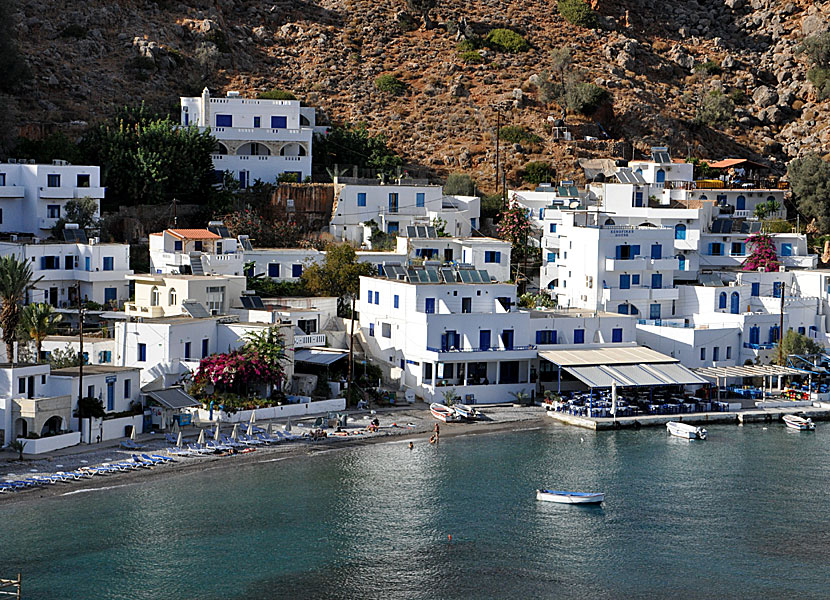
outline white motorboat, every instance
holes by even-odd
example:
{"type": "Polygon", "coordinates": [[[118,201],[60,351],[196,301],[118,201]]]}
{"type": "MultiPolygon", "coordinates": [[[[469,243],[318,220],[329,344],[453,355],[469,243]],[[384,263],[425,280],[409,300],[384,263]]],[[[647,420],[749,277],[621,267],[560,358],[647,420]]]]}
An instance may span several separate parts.
{"type": "Polygon", "coordinates": [[[669,421],[667,425],[668,432],[672,435],[678,437],[691,440],[696,439],[705,440],[707,436],[707,430],[703,428],[680,422],[669,421]]]}
{"type": "Polygon", "coordinates": [[[473,420],[478,418],[479,414],[477,410],[471,406],[463,404],[454,404],[452,408],[458,416],[462,418],[467,419],[473,420]]]}
{"type": "Polygon", "coordinates": [[[572,504],[596,504],[604,501],[604,493],[571,492],[569,491],[556,491],[544,489],[537,489],[537,500],[550,502],[572,504]]]}
{"type": "Polygon", "coordinates": [[[451,422],[458,421],[460,418],[453,409],[445,405],[437,403],[432,403],[430,406],[430,410],[433,416],[437,419],[444,422],[451,422]]]}
{"type": "Polygon", "coordinates": [[[787,414],[782,417],[782,419],[788,428],[804,431],[815,430],[815,423],[810,418],[806,418],[796,415],[787,414]]]}

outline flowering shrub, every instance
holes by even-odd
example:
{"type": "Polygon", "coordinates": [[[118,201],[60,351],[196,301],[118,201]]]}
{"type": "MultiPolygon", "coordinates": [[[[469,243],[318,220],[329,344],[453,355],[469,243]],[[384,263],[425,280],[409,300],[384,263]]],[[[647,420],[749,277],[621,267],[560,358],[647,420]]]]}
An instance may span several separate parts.
{"type": "Polygon", "coordinates": [[[500,238],[511,242],[514,249],[518,249],[526,243],[527,238],[530,234],[531,225],[529,219],[526,208],[513,201],[508,208],[501,212],[499,222],[496,228],[500,238]]]}
{"type": "Polygon", "coordinates": [[[195,385],[199,388],[203,388],[205,384],[211,384],[217,389],[228,391],[238,391],[250,384],[279,384],[284,378],[283,370],[278,362],[268,361],[258,350],[242,349],[225,354],[212,355],[201,360],[199,369],[193,379],[195,385]]]}
{"type": "Polygon", "coordinates": [[[765,233],[760,232],[750,235],[746,240],[746,245],[750,251],[750,254],[744,262],[743,267],[744,270],[753,271],[763,268],[765,272],[770,272],[777,271],[780,265],[774,244],[770,235],[765,233]]]}

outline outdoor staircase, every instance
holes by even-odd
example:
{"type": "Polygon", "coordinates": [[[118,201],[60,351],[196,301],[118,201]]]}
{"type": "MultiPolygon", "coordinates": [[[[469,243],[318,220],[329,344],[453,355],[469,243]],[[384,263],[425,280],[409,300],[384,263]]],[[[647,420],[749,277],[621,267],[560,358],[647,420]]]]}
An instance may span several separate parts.
{"type": "Polygon", "coordinates": [[[202,253],[195,253],[190,253],[190,257],[191,271],[193,275],[206,275],[202,261],[202,253]]]}

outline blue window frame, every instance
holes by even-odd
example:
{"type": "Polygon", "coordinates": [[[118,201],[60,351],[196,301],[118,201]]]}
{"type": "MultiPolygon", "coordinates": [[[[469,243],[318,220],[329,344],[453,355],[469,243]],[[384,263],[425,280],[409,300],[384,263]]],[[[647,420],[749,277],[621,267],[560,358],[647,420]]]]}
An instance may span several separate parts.
{"type": "Polygon", "coordinates": [[[635,274],[631,276],[631,281],[632,285],[640,285],[640,276],[639,274],[635,274]]]}
{"type": "Polygon", "coordinates": [[[675,240],[686,240],[686,230],[687,229],[685,224],[677,224],[675,227],[675,240]]]}
{"type": "Polygon", "coordinates": [[[493,263],[500,264],[501,260],[501,253],[498,251],[485,251],[485,263],[493,263]]]}
{"type": "Polygon", "coordinates": [[[759,344],[760,330],[758,326],[752,326],[750,329],[750,344],[755,344],[755,345],[759,344]]]}
{"type": "Polygon", "coordinates": [[[293,264],[292,267],[292,277],[295,278],[299,278],[302,276],[303,270],[303,265],[301,264],[293,264]]]}
{"type": "Polygon", "coordinates": [[[287,116],[271,116],[271,129],[287,129],[287,116]]]}
{"type": "Polygon", "coordinates": [[[103,270],[106,271],[112,271],[114,266],[114,258],[112,257],[103,257],[103,270]]]}
{"type": "Polygon", "coordinates": [[[700,350],[700,359],[701,361],[705,361],[706,359],[706,349],[705,347],[701,347],[700,350]]]}
{"type": "Polygon", "coordinates": [[[490,348],[491,340],[491,330],[481,330],[479,338],[479,350],[487,350],[490,348]]]}
{"type": "Polygon", "coordinates": [[[797,328],[797,332],[801,335],[805,335],[806,331],[805,327],[802,326],[797,328]]]}
{"type": "Polygon", "coordinates": [[[637,191],[635,192],[634,201],[634,207],[643,207],[644,205],[644,201],[643,192],[641,191],[637,191]]]}
{"type": "Polygon", "coordinates": [[[513,348],[514,344],[514,330],[503,330],[501,334],[501,338],[504,349],[509,350],[513,348]]]}
{"type": "Polygon", "coordinates": [[[557,224],[553,223],[549,224],[549,232],[552,233],[556,233],[557,229],[557,224]]]}
{"type": "Polygon", "coordinates": [[[374,303],[373,302],[373,292],[370,290],[368,290],[367,297],[367,302],[370,304],[374,303]]]}
{"type": "Polygon", "coordinates": [[[774,343],[778,341],[779,333],[779,329],[777,325],[772,327],[769,330],[769,343],[774,343]]]}
{"type": "Polygon", "coordinates": [[[366,193],[361,192],[357,194],[357,206],[360,207],[365,207],[366,205],[366,193]]]}
{"type": "Polygon", "coordinates": [[[425,193],[416,193],[416,207],[420,208],[425,206],[425,193]]]}
{"type": "Polygon", "coordinates": [[[47,187],[61,187],[61,178],[60,174],[47,174],[47,187]]]}
{"type": "Polygon", "coordinates": [[[202,358],[208,357],[209,353],[209,338],[208,340],[207,338],[202,340],[201,349],[201,354],[202,358]]]}
{"type": "Polygon", "coordinates": [[[620,274],[619,279],[619,289],[630,289],[630,282],[631,276],[628,274],[620,274]]]}
{"type": "Polygon", "coordinates": [[[662,259],[662,244],[653,244],[651,247],[651,259],[662,259]]]}
{"type": "Polygon", "coordinates": [[[731,295],[730,306],[730,310],[731,314],[740,314],[740,294],[737,292],[733,292],[731,295]]]}
{"type": "Polygon", "coordinates": [[[137,360],[140,362],[146,362],[146,344],[142,343],[138,343],[137,348],[137,360]]]}
{"type": "Polygon", "coordinates": [[[629,306],[627,303],[623,303],[618,305],[618,313],[628,315],[629,313],[629,306]]]}
{"type": "Polygon", "coordinates": [[[573,332],[573,344],[584,344],[585,330],[583,329],[574,329],[573,332]]]}
{"type": "Polygon", "coordinates": [[[397,234],[399,231],[399,222],[395,222],[391,221],[387,223],[387,233],[392,234],[397,234]]]}
{"type": "Polygon", "coordinates": [[[107,382],[107,410],[110,411],[114,410],[114,399],[115,397],[114,382],[109,381],[111,382],[107,382]]]}
{"type": "Polygon", "coordinates": [[[280,276],[280,264],[276,263],[270,263],[268,266],[268,277],[276,278],[280,276]]]}
{"type": "Polygon", "coordinates": [[[681,254],[680,253],[677,257],[678,261],[678,270],[681,271],[685,271],[686,269],[686,256],[681,254]]]}
{"type": "Polygon", "coordinates": [[[536,332],[536,344],[556,344],[556,330],[542,330],[536,332]]]}
{"type": "Polygon", "coordinates": [[[61,209],[60,205],[47,205],[47,218],[60,218],[61,209]]]}
{"type": "Polygon", "coordinates": [[[650,305],[650,319],[657,320],[661,319],[661,305],[656,303],[650,305]]]}
{"type": "Polygon", "coordinates": [[[370,323],[369,326],[369,335],[370,337],[374,337],[374,332],[375,328],[374,323],[370,323]]]}
{"type": "Polygon", "coordinates": [[[753,282],[751,285],[751,296],[756,297],[760,296],[760,283],[758,282],[753,282]]]}
{"type": "Polygon", "coordinates": [[[435,312],[435,298],[425,298],[425,313],[432,314],[436,313],[435,312]]]}
{"type": "Polygon", "coordinates": [[[117,299],[117,288],[112,287],[104,288],[104,300],[105,304],[116,301],[117,299]]]}
{"type": "Polygon", "coordinates": [[[774,282],[773,285],[773,297],[778,298],[780,298],[782,294],[783,286],[783,282],[774,282]]]}
{"type": "Polygon", "coordinates": [[[651,277],[651,285],[652,289],[662,289],[662,274],[657,273],[653,273],[651,277]]]}
{"type": "Polygon", "coordinates": [[[743,195],[739,195],[736,199],[736,209],[739,210],[745,210],[746,208],[746,200],[744,196],[743,195]]]}
{"type": "Polygon", "coordinates": [[[261,117],[259,116],[254,116],[253,119],[253,127],[256,128],[260,128],[261,126],[261,117]]]}
{"type": "Polygon", "coordinates": [[[709,255],[714,256],[723,256],[724,250],[723,244],[718,242],[714,243],[709,243],[709,255]]]}
{"type": "Polygon", "coordinates": [[[395,309],[399,308],[399,295],[395,294],[393,298],[393,305],[395,309]]]}
{"type": "Polygon", "coordinates": [[[623,328],[613,328],[612,331],[612,343],[621,343],[623,339],[623,328]]]}
{"type": "Polygon", "coordinates": [[[727,293],[724,291],[719,294],[719,298],[718,307],[720,309],[726,309],[727,307],[727,293]]]}
{"type": "Polygon", "coordinates": [[[732,352],[732,348],[731,346],[727,346],[726,349],[726,360],[730,360],[731,358],[732,352]]]}
{"type": "Polygon", "coordinates": [[[191,342],[189,341],[184,343],[184,358],[186,359],[190,359],[191,357],[191,342]]]}
{"type": "Polygon", "coordinates": [[[129,400],[131,396],[131,381],[130,379],[126,379],[125,378],[123,387],[124,397],[125,400],[129,400]]]}
{"type": "Polygon", "coordinates": [[[792,256],[792,244],[790,243],[782,243],[781,246],[781,256],[792,256]]]}
{"type": "Polygon", "coordinates": [[[174,251],[182,251],[183,247],[183,242],[180,240],[175,240],[174,243],[174,251]]]}
{"type": "Polygon", "coordinates": [[[745,244],[741,242],[734,242],[731,244],[730,255],[733,256],[745,256],[745,244]]]}
{"type": "Polygon", "coordinates": [[[658,169],[656,173],[656,182],[659,183],[664,183],[666,178],[666,175],[664,170],[662,169],[658,169]]]}
{"type": "Polygon", "coordinates": [[[217,127],[232,127],[233,120],[231,115],[216,114],[215,118],[215,122],[217,127]]]}
{"type": "Polygon", "coordinates": [[[398,213],[398,193],[388,193],[388,209],[390,213],[398,213]]]}
{"type": "Polygon", "coordinates": [[[379,305],[379,293],[380,292],[376,291],[374,293],[374,304],[379,305]]]}

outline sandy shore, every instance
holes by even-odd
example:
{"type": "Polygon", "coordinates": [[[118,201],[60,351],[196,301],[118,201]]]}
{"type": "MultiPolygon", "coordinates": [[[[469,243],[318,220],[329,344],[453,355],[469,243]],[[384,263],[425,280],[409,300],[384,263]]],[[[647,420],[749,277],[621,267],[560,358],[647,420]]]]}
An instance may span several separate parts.
{"type": "MultiPolygon", "coordinates": [[[[157,466],[151,469],[142,469],[52,485],[46,485],[17,492],[0,494],[0,505],[10,503],[64,495],[90,489],[138,484],[146,479],[179,476],[189,472],[229,468],[282,458],[307,456],[317,452],[352,447],[398,439],[411,439],[417,444],[426,444],[437,421],[432,417],[427,406],[420,404],[409,407],[382,409],[373,414],[363,411],[350,411],[347,431],[353,433],[344,437],[332,436],[320,441],[301,440],[257,448],[255,452],[224,457],[211,455],[193,458],[175,458],[176,462],[157,466]],[[374,433],[364,431],[370,420],[376,417],[380,420],[380,430],[374,433]]],[[[36,474],[50,474],[59,471],[70,471],[78,468],[128,460],[133,452],[121,448],[116,441],[105,444],[83,445],[52,453],[48,457],[18,461],[16,456],[8,451],[0,453],[0,480],[21,478],[36,474]]],[[[545,418],[545,410],[539,407],[517,407],[505,405],[480,408],[486,419],[471,423],[439,423],[441,439],[462,435],[494,432],[548,424],[552,421],[545,418]]],[[[138,443],[145,447],[138,453],[167,455],[166,450],[170,445],[161,434],[139,436],[138,443]]],[[[313,418],[292,422],[292,433],[300,434],[312,429],[313,418]]],[[[201,429],[195,427],[187,427],[185,431],[185,443],[194,443],[201,429]]],[[[267,427],[267,423],[257,422],[258,427],[267,427]]],[[[230,433],[230,427],[224,427],[223,432],[230,433]]]]}

